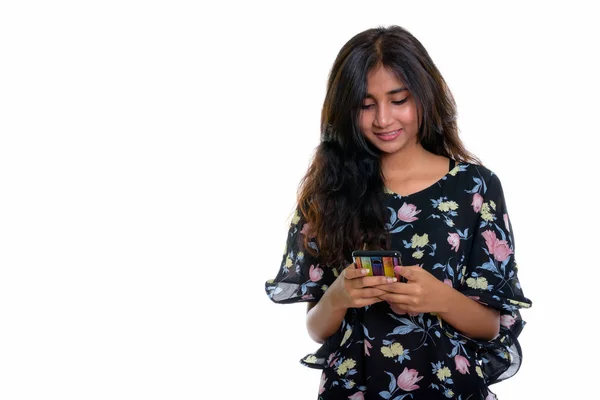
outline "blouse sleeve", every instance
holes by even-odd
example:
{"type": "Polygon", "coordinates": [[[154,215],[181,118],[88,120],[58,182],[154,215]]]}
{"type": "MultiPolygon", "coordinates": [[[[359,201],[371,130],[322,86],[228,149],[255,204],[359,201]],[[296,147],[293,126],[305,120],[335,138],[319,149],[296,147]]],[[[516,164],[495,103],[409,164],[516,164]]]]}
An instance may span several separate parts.
{"type": "Polygon", "coordinates": [[[504,315],[520,308],[527,308],[531,305],[531,301],[525,298],[517,276],[517,264],[515,260],[515,246],[501,184],[497,176],[493,174],[487,185],[483,186],[484,193],[483,200],[479,210],[478,226],[474,234],[472,248],[467,264],[461,292],[488,306],[500,310],[504,315]]]}
{"type": "Polygon", "coordinates": [[[525,324],[519,312],[519,308],[528,308],[533,304],[524,295],[517,276],[518,267],[515,258],[515,244],[500,179],[493,173],[487,183],[482,180],[481,194],[474,194],[473,208],[478,214],[478,221],[474,234],[471,252],[466,264],[460,292],[483,304],[500,311],[500,334],[492,341],[475,341],[482,356],[482,371],[488,384],[499,382],[512,376],[520,369],[522,353],[517,339],[525,324]]]}
{"type": "Polygon", "coordinates": [[[321,265],[318,259],[318,247],[313,238],[308,241],[308,245],[317,252],[317,256],[312,256],[304,246],[304,235],[310,235],[310,225],[301,218],[297,209],[291,222],[286,241],[286,245],[279,270],[275,278],[267,281],[264,286],[268,297],[276,303],[317,302],[338,275],[338,271],[332,268],[321,265]]]}

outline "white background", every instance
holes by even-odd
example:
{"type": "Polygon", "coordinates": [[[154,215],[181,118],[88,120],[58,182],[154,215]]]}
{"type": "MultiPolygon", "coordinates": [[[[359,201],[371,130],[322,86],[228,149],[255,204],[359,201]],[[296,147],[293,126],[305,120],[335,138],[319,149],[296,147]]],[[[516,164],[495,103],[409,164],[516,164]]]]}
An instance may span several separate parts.
{"type": "Polygon", "coordinates": [[[587,2],[502,2],[495,6],[469,2],[361,1],[305,3],[124,1],[3,1],[0,6],[0,399],[204,399],[213,398],[316,399],[320,373],[301,366],[297,360],[317,348],[304,331],[304,305],[274,305],[264,294],[264,281],[276,276],[298,185],[318,140],[319,119],[327,75],[339,48],[354,34],[377,25],[398,24],[408,29],[425,45],[457,99],[462,140],[501,178],[515,232],[521,282],[534,307],[522,313],[528,324],[521,337],[525,363],[515,378],[492,387],[501,400],[538,397],[591,398],[597,390],[596,314],[598,286],[597,235],[597,158],[599,71],[596,15],[587,2]]]}

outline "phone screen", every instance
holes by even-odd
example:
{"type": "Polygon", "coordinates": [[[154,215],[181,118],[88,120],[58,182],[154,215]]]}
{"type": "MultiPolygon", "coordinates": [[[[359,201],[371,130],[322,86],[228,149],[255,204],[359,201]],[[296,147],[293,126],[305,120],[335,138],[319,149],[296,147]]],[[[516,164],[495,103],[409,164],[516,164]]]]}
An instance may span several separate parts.
{"type": "Polygon", "coordinates": [[[354,261],[358,269],[359,268],[363,268],[368,270],[367,276],[384,276],[393,277],[395,276],[394,267],[400,265],[400,261],[399,257],[391,256],[365,256],[363,255],[354,257],[354,261]]]}

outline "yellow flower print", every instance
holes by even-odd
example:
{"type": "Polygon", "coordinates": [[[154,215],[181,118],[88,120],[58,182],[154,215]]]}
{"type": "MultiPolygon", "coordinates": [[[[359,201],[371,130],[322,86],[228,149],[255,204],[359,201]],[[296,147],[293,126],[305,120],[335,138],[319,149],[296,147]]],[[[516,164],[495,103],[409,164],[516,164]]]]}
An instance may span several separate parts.
{"type": "Polygon", "coordinates": [[[332,271],[335,278],[336,276],[336,279],[339,275],[339,273],[337,269],[335,268],[332,269],[332,271]]]}
{"type": "Polygon", "coordinates": [[[274,279],[270,279],[266,282],[270,284],[274,283],[274,279]]]}
{"type": "Polygon", "coordinates": [[[344,345],[344,343],[348,340],[352,333],[352,329],[347,329],[340,344],[340,346],[344,345]]]}
{"type": "Polygon", "coordinates": [[[425,234],[421,236],[420,236],[416,234],[412,237],[412,248],[422,247],[426,246],[429,242],[428,238],[428,234],[425,234]]]}
{"type": "Polygon", "coordinates": [[[285,266],[286,268],[290,268],[293,264],[293,261],[292,260],[288,255],[286,259],[285,266]]]}
{"type": "Polygon", "coordinates": [[[423,251],[419,250],[415,252],[412,255],[412,257],[416,259],[420,259],[422,258],[424,254],[423,251]]]}
{"type": "Polygon", "coordinates": [[[494,215],[490,212],[490,205],[487,203],[483,203],[483,204],[481,207],[481,216],[484,220],[489,222],[494,220],[495,219],[494,215]]]}
{"type": "Polygon", "coordinates": [[[477,288],[477,286],[476,279],[472,278],[468,278],[466,282],[467,282],[468,287],[473,288],[473,289],[477,288]]]}
{"type": "Polygon", "coordinates": [[[486,278],[482,277],[478,277],[477,280],[477,285],[479,289],[482,289],[487,290],[488,288],[488,282],[486,278]]]}
{"type": "Polygon", "coordinates": [[[293,225],[297,225],[300,219],[300,216],[297,210],[296,211],[292,219],[292,223],[293,225]]]}
{"type": "Polygon", "coordinates": [[[455,210],[458,208],[458,204],[456,202],[452,201],[445,201],[447,202],[443,202],[438,205],[438,209],[443,212],[446,212],[451,210],[455,210]]]}
{"type": "Polygon", "coordinates": [[[381,351],[384,356],[388,358],[392,358],[399,355],[403,354],[404,350],[403,346],[399,343],[393,343],[393,344],[389,346],[385,346],[381,348],[381,351]]]}
{"type": "Polygon", "coordinates": [[[449,368],[447,367],[442,367],[444,368],[440,368],[436,373],[437,376],[440,381],[445,381],[446,379],[451,377],[451,372],[449,368]]]}
{"type": "Polygon", "coordinates": [[[495,212],[496,210],[496,205],[494,201],[490,201],[490,205],[495,212]]]}
{"type": "Polygon", "coordinates": [[[355,386],[355,382],[353,380],[349,380],[350,381],[347,381],[346,385],[348,386],[346,387],[353,388],[355,386]]]}
{"type": "Polygon", "coordinates": [[[304,253],[301,251],[297,253],[297,257],[300,259],[304,258],[304,253]]]}
{"type": "Polygon", "coordinates": [[[317,357],[313,355],[310,355],[304,359],[305,362],[309,364],[315,364],[317,360],[317,357]]]}
{"type": "Polygon", "coordinates": [[[530,308],[530,304],[522,302],[517,301],[512,299],[509,299],[509,302],[513,304],[518,305],[523,308],[530,308]]]}
{"type": "Polygon", "coordinates": [[[460,171],[460,167],[461,166],[457,165],[450,171],[449,170],[449,174],[453,176],[457,176],[455,175],[460,171]]]}
{"type": "Polygon", "coordinates": [[[387,194],[393,194],[395,193],[386,186],[385,188],[384,186],[384,192],[387,194]]]}
{"type": "Polygon", "coordinates": [[[336,371],[339,376],[343,375],[347,373],[349,369],[352,369],[356,365],[356,361],[352,359],[348,359],[344,361],[338,366],[338,367],[336,371]]]}
{"type": "Polygon", "coordinates": [[[477,375],[481,378],[483,378],[483,374],[480,366],[476,366],[476,371],[477,375]]]}
{"type": "Polygon", "coordinates": [[[322,289],[323,293],[324,292],[328,289],[328,285],[323,285],[321,289],[322,289]]]}
{"type": "Polygon", "coordinates": [[[474,278],[468,278],[466,282],[467,282],[468,287],[472,288],[473,289],[479,289],[486,290],[488,287],[488,283],[486,278],[482,277],[477,277],[476,279],[474,278]]]}

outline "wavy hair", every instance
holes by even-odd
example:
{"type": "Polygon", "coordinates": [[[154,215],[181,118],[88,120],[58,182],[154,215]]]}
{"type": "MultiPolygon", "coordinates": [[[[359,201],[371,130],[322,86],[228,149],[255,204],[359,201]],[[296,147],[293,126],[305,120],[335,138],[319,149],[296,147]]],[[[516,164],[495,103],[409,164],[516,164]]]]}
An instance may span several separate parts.
{"type": "Polygon", "coordinates": [[[379,66],[383,66],[395,74],[405,85],[414,98],[419,118],[418,140],[425,149],[435,154],[455,159],[480,164],[479,160],[466,150],[458,135],[455,101],[446,83],[424,47],[412,34],[398,26],[372,28],[356,35],[340,49],[330,72],[321,117],[321,141],[317,147],[308,170],[300,184],[298,194],[298,209],[310,228],[310,235],[305,235],[305,248],[315,256],[316,252],[307,243],[310,236],[316,240],[322,262],[332,265],[340,265],[351,260],[351,251],[365,247],[389,249],[389,234],[385,228],[386,212],[383,205],[384,181],[380,165],[380,152],[366,140],[358,125],[362,103],[367,93],[367,74],[379,66]]]}

